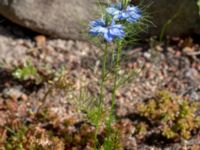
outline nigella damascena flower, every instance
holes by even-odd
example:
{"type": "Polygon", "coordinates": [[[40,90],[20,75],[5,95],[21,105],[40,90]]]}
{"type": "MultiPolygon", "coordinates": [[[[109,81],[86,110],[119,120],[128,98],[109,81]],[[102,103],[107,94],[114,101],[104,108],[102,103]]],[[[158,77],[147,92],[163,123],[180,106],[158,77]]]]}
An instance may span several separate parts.
{"type": "Polygon", "coordinates": [[[103,37],[107,42],[111,42],[116,38],[122,39],[125,35],[125,32],[123,31],[124,27],[120,24],[115,24],[115,21],[112,21],[112,23],[108,25],[106,23],[101,17],[100,19],[98,19],[94,21],[90,22],[90,33],[95,36],[99,36],[97,35],[103,36],[103,37]]]}
{"type": "Polygon", "coordinates": [[[122,3],[117,3],[116,5],[112,5],[106,9],[107,12],[111,15],[112,15],[114,20],[126,20],[131,23],[135,22],[142,17],[141,10],[136,6],[129,6],[129,5],[125,8],[122,7],[122,3]]]}

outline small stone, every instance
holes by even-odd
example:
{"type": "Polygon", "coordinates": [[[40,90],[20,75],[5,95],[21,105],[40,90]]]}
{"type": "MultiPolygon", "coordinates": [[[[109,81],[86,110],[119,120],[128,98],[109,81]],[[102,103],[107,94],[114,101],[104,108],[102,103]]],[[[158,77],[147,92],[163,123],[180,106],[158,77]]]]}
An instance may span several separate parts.
{"type": "Polygon", "coordinates": [[[13,100],[17,100],[19,98],[23,95],[25,94],[21,91],[22,87],[21,86],[17,86],[15,87],[7,88],[3,90],[3,96],[8,98],[12,98],[13,100]]]}
{"type": "Polygon", "coordinates": [[[145,52],[144,55],[145,58],[150,59],[151,58],[151,54],[149,52],[145,52]]]}
{"type": "Polygon", "coordinates": [[[26,94],[22,94],[21,97],[21,98],[23,101],[27,101],[28,99],[28,98],[26,94]]]}
{"type": "Polygon", "coordinates": [[[34,39],[38,48],[44,48],[46,45],[46,37],[43,35],[39,35],[34,38],[34,39]]]}
{"type": "Polygon", "coordinates": [[[160,52],[164,51],[162,50],[164,49],[160,46],[162,45],[157,45],[155,49],[160,52]]]}
{"type": "Polygon", "coordinates": [[[194,79],[197,77],[199,77],[199,75],[198,71],[194,68],[190,68],[186,73],[186,77],[188,77],[194,79]]]}
{"type": "Polygon", "coordinates": [[[175,52],[173,48],[171,47],[167,47],[167,51],[172,52],[170,53],[174,53],[175,52]]]}
{"type": "Polygon", "coordinates": [[[182,52],[178,50],[178,52],[177,50],[175,55],[178,57],[180,57],[182,53],[180,53],[182,52]]]}
{"type": "Polygon", "coordinates": [[[194,52],[194,48],[192,47],[184,47],[183,50],[184,53],[189,54],[193,52],[194,52]]]}

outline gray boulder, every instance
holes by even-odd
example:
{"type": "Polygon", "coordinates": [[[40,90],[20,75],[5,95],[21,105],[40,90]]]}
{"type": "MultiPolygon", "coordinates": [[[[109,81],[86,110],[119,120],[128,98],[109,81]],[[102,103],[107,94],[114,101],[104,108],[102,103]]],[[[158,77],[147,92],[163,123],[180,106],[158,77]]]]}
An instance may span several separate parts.
{"type": "Polygon", "coordinates": [[[55,37],[75,39],[79,39],[81,38],[80,34],[84,28],[83,25],[85,23],[93,16],[94,10],[96,10],[95,6],[96,0],[0,0],[0,14],[7,18],[13,22],[37,32],[49,35],[55,37]]]}
{"type": "Polygon", "coordinates": [[[200,34],[200,17],[198,13],[198,8],[196,2],[196,0],[144,0],[147,1],[152,1],[149,11],[152,17],[152,22],[153,22],[155,26],[151,28],[151,33],[155,34],[159,34],[162,29],[162,28],[166,28],[165,33],[169,35],[174,35],[172,36],[187,34],[200,34]]]}
{"type": "MultiPolygon", "coordinates": [[[[28,28],[43,34],[46,34],[54,37],[76,39],[83,39],[81,32],[85,28],[83,24],[87,25],[87,23],[91,18],[95,18],[94,16],[98,9],[97,8],[96,0],[0,0],[0,14],[14,22],[20,25],[28,28]]],[[[198,15],[198,10],[195,0],[146,0],[146,4],[152,1],[152,4],[149,10],[152,16],[152,21],[155,26],[150,27],[150,33],[154,34],[158,34],[163,26],[169,19],[174,17],[171,24],[167,26],[166,34],[176,35],[192,33],[200,33],[200,18],[198,15]]]]}

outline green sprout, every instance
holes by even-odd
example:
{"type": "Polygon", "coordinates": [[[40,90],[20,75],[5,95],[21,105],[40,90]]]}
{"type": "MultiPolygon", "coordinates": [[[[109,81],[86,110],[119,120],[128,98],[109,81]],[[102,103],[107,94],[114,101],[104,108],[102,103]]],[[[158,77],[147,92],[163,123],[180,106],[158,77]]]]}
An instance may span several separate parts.
{"type": "Polygon", "coordinates": [[[21,81],[34,80],[36,81],[36,85],[37,84],[41,83],[43,79],[42,78],[38,73],[38,71],[36,67],[31,63],[33,62],[28,61],[21,67],[17,66],[12,73],[12,76],[17,79],[21,81]]]}

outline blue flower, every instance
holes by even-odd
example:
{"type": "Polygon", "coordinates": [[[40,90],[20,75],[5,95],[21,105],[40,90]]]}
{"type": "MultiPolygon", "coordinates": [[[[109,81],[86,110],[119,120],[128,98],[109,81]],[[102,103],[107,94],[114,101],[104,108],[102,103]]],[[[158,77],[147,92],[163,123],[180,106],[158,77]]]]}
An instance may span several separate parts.
{"type": "Polygon", "coordinates": [[[112,5],[106,9],[107,12],[111,15],[112,15],[114,20],[126,20],[131,23],[135,22],[139,19],[140,19],[142,15],[141,14],[141,10],[136,6],[127,6],[124,10],[121,3],[117,3],[116,5],[112,5]]]}
{"type": "Polygon", "coordinates": [[[115,24],[115,23],[113,20],[111,24],[107,25],[105,21],[101,18],[99,19],[98,19],[94,21],[90,22],[90,33],[95,36],[96,36],[100,35],[104,37],[104,38],[107,42],[111,42],[116,38],[122,39],[125,35],[125,32],[123,31],[124,27],[120,24],[115,24]]]}

